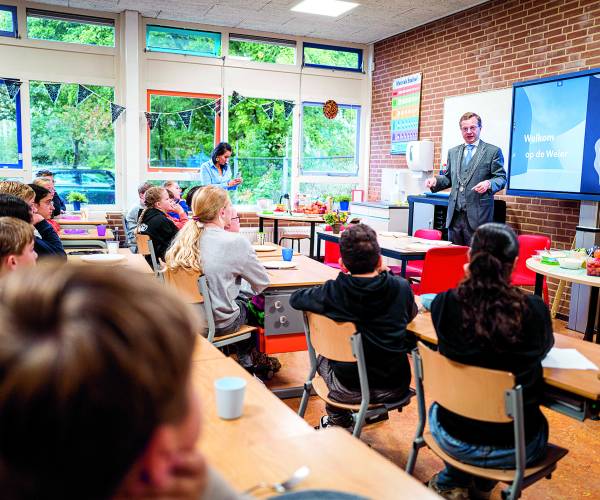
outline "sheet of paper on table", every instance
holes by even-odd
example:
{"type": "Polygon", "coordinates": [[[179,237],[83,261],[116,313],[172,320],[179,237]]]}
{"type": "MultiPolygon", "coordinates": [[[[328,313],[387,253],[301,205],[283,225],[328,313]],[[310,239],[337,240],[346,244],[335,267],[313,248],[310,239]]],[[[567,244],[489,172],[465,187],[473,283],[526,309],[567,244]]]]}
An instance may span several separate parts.
{"type": "Polygon", "coordinates": [[[582,354],[575,349],[568,349],[552,348],[546,357],[542,362],[542,367],[547,368],[571,369],[584,370],[599,370],[598,366],[597,366],[582,354]]]}
{"type": "Polygon", "coordinates": [[[408,236],[408,234],[403,232],[383,231],[378,231],[378,234],[383,237],[396,237],[396,238],[408,236]]]}

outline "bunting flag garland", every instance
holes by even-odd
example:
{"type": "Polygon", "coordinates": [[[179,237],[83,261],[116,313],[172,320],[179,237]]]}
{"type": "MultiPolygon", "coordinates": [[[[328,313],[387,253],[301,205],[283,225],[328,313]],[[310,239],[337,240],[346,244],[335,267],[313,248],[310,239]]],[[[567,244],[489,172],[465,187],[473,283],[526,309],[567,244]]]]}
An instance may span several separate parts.
{"type": "Polygon", "coordinates": [[[10,99],[13,100],[18,93],[22,82],[18,80],[12,80],[4,79],[4,84],[5,86],[10,99]]]}
{"type": "Polygon", "coordinates": [[[193,111],[194,110],[188,110],[184,111],[178,112],[178,114],[180,118],[187,130],[190,130],[191,122],[193,111]]]}
{"type": "Polygon", "coordinates": [[[59,96],[62,85],[63,84],[57,83],[44,83],[44,86],[48,95],[54,105],[56,102],[59,96]]]}
{"type": "Polygon", "coordinates": [[[295,103],[292,101],[283,101],[284,109],[284,115],[286,120],[289,119],[289,118],[292,113],[295,106],[295,103]]]}
{"type": "Polygon", "coordinates": [[[112,102],[110,103],[111,111],[111,123],[114,123],[118,118],[125,110],[125,107],[122,106],[112,102]]]}
{"type": "Polygon", "coordinates": [[[160,117],[160,113],[148,112],[144,112],[145,118],[146,116],[147,123],[151,131],[152,130],[153,130],[156,125],[157,124],[160,117]]]}
{"type": "Polygon", "coordinates": [[[273,120],[274,114],[274,103],[273,101],[262,104],[261,107],[262,109],[270,120],[273,120]]]}
{"type": "Polygon", "coordinates": [[[244,99],[238,92],[235,91],[234,90],[230,99],[230,103],[229,108],[232,109],[244,99]]]}
{"type": "Polygon", "coordinates": [[[221,99],[218,99],[214,101],[215,105],[215,112],[216,114],[220,114],[221,112],[221,99]]]}
{"type": "Polygon", "coordinates": [[[89,96],[93,94],[93,92],[89,89],[83,85],[79,84],[78,87],[76,105],[78,105],[85,101],[89,96]]]}

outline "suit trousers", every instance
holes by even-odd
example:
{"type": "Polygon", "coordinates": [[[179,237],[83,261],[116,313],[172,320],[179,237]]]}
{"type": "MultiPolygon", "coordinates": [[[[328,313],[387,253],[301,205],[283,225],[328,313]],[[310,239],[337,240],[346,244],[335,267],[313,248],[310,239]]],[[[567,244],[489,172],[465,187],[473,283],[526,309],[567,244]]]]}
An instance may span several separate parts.
{"type": "Polygon", "coordinates": [[[457,245],[470,246],[471,240],[475,230],[469,224],[466,211],[459,211],[455,210],[449,229],[449,238],[451,242],[457,245]]]}

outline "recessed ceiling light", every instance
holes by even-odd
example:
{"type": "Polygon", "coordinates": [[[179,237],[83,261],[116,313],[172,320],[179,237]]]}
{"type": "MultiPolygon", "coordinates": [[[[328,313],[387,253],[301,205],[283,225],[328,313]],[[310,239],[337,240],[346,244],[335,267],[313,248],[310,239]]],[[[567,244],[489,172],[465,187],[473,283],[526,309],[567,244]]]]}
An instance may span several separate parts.
{"type": "Polygon", "coordinates": [[[350,2],[339,0],[304,0],[290,10],[292,11],[336,17],[358,6],[358,3],[350,2]]]}

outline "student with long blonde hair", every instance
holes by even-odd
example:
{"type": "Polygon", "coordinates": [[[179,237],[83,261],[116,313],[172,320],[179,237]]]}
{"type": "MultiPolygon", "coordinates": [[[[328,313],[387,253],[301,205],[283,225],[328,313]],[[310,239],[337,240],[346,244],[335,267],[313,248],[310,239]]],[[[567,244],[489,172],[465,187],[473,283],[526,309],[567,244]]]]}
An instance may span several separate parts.
{"type": "Polygon", "coordinates": [[[167,190],[161,187],[151,187],[145,192],[144,199],[144,209],[140,211],[136,233],[147,234],[152,241],[157,258],[164,260],[166,251],[178,230],[177,226],[168,218],[167,213],[171,208],[171,204],[167,190]]]}
{"type": "MultiPolygon", "coordinates": [[[[194,195],[192,202],[193,219],[181,229],[166,255],[167,266],[174,270],[182,268],[204,274],[207,278],[217,337],[236,331],[244,323],[259,325],[264,321],[264,313],[259,312],[258,301],[240,294],[242,278],[248,283],[255,294],[260,294],[269,284],[269,279],[265,269],[258,259],[249,241],[238,233],[225,231],[225,227],[230,225],[233,209],[227,193],[224,189],[213,185],[204,187],[194,195]]],[[[238,348],[238,359],[245,368],[253,367],[257,372],[257,365],[263,366],[268,364],[274,372],[281,366],[276,359],[258,355],[252,344],[238,348]]]]}

